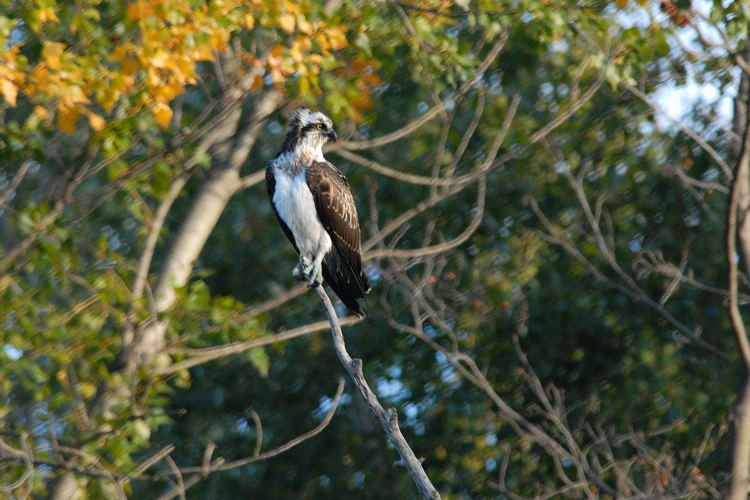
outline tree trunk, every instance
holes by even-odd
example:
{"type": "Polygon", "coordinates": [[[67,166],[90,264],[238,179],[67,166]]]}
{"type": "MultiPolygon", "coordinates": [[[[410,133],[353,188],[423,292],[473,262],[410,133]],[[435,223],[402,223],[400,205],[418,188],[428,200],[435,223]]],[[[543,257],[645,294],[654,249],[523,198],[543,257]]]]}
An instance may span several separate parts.
{"type": "MultiPolygon", "coordinates": [[[[261,96],[249,121],[250,125],[238,133],[240,107],[215,134],[217,143],[232,144],[227,148],[219,147],[219,151],[214,154],[214,165],[208,179],[200,189],[167,254],[153,292],[156,312],[161,314],[173,305],[176,298],[175,287],[184,286],[188,281],[195,262],[230,198],[241,187],[239,171],[242,164],[255,143],[268,116],[277,109],[282,99],[281,95],[273,91],[261,96]]],[[[132,372],[141,363],[154,357],[164,348],[168,320],[159,319],[137,332],[132,342],[124,348],[124,359],[127,372],[132,372]]]]}

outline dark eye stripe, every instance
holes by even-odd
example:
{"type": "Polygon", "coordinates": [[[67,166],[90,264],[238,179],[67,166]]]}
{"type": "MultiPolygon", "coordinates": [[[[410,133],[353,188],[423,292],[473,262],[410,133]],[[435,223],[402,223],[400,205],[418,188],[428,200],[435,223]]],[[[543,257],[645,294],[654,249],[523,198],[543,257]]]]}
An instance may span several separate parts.
{"type": "Polygon", "coordinates": [[[316,130],[318,126],[322,126],[321,130],[325,130],[327,128],[325,124],[319,123],[312,123],[314,124],[309,124],[305,126],[302,128],[302,132],[305,132],[309,130],[316,130]]]}

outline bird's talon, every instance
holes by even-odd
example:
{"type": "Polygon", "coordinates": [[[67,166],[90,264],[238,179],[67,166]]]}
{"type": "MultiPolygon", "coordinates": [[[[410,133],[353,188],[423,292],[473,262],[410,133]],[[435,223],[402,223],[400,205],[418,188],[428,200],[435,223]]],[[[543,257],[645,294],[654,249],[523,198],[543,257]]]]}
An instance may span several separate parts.
{"type": "Polygon", "coordinates": [[[322,284],[322,279],[319,277],[313,277],[311,276],[310,278],[306,280],[309,288],[314,288],[322,284]]]}
{"type": "Polygon", "coordinates": [[[295,280],[300,281],[307,281],[307,279],[297,266],[292,270],[292,275],[295,280]]]}

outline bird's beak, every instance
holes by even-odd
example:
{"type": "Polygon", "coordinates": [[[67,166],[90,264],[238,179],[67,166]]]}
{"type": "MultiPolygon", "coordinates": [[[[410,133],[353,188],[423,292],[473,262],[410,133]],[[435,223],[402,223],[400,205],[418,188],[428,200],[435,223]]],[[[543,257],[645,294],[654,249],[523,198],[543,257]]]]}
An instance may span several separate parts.
{"type": "Polygon", "coordinates": [[[325,135],[329,140],[331,142],[335,143],[337,139],[337,135],[335,131],[336,130],[330,129],[332,130],[327,131],[325,135]]]}

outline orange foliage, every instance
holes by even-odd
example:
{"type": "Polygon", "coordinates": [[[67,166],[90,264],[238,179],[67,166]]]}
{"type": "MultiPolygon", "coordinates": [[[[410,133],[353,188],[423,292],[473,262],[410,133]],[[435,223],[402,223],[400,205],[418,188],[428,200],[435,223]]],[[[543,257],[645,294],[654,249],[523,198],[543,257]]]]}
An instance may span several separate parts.
{"type": "MultiPolygon", "coordinates": [[[[172,119],[171,101],[199,79],[197,64],[202,61],[213,61],[216,53],[226,50],[233,34],[242,30],[264,29],[274,31],[279,42],[265,55],[254,54],[240,55],[240,61],[262,70],[279,90],[292,75],[300,80],[300,90],[319,92],[317,77],[324,62],[336,67],[332,52],[349,47],[345,26],[330,26],[319,20],[309,19],[310,0],[213,0],[197,7],[190,0],[134,0],[121,13],[127,34],[112,35],[110,39],[94,41],[110,50],[109,56],[94,56],[86,50],[91,37],[74,23],[61,23],[62,10],[41,0],[30,0],[30,17],[35,21],[23,20],[42,41],[40,58],[31,65],[19,51],[20,43],[4,50],[0,47],[0,95],[11,106],[16,106],[19,94],[25,95],[35,106],[55,112],[57,127],[68,133],[74,133],[81,118],[85,116],[92,130],[102,130],[106,125],[106,116],[119,104],[132,107],[134,113],[146,107],[160,126],[167,127],[172,119]]],[[[367,86],[377,86],[380,82],[376,75],[363,73],[356,86],[368,94],[367,86]]],[[[95,21],[99,21],[100,14],[92,2],[90,9],[80,8],[95,21]]],[[[363,95],[352,105],[367,108],[370,104],[368,95],[363,95]]],[[[252,88],[264,86],[263,76],[254,77],[252,88]]]]}

